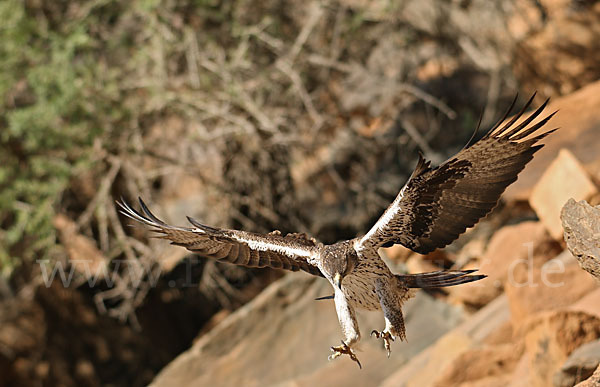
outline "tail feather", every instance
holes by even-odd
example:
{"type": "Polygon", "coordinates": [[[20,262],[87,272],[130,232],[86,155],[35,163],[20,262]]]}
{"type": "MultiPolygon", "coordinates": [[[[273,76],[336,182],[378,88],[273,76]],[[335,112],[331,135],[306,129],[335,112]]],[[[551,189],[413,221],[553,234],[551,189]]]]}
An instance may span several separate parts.
{"type": "Polygon", "coordinates": [[[426,289],[431,288],[437,288],[458,285],[479,280],[488,277],[485,275],[469,275],[477,270],[455,270],[453,271],[439,271],[414,274],[401,274],[396,276],[407,288],[422,288],[426,289]]]}

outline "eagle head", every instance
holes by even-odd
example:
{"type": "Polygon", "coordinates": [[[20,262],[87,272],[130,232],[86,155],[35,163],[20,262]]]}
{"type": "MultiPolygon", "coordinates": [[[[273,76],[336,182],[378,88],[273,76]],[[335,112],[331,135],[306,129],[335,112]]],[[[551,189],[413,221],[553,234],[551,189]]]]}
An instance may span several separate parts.
{"type": "Polygon", "coordinates": [[[352,245],[348,241],[344,241],[329,246],[325,246],[322,258],[324,274],[336,288],[341,289],[341,285],[344,277],[351,273],[358,264],[358,256],[352,245]]]}

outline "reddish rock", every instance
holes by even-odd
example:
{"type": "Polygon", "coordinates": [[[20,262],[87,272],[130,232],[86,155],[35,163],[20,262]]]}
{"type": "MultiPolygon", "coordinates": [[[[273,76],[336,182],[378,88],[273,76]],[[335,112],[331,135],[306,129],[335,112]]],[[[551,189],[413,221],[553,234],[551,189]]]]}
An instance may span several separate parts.
{"type": "Polygon", "coordinates": [[[484,339],[509,320],[508,303],[505,296],[500,296],[472,315],[469,319],[441,338],[434,344],[410,359],[410,361],[388,377],[379,386],[384,387],[393,387],[397,386],[412,387],[431,386],[439,375],[440,371],[451,365],[456,358],[466,351],[481,345],[484,339]]]}
{"type": "Polygon", "coordinates": [[[406,365],[401,368],[386,379],[381,385],[381,387],[394,387],[400,385],[407,387],[415,387],[431,385],[440,371],[446,367],[451,365],[454,359],[462,353],[470,348],[474,345],[473,339],[462,331],[456,330],[445,335],[425,351],[414,358],[406,365]]]}
{"type": "Polygon", "coordinates": [[[513,327],[511,321],[507,321],[495,330],[488,335],[483,341],[483,343],[490,346],[504,344],[512,342],[513,338],[513,327]]]}
{"type": "Polygon", "coordinates": [[[411,250],[399,244],[397,244],[390,247],[382,249],[383,253],[390,259],[402,262],[406,261],[414,252],[411,250]]]}
{"type": "Polygon", "coordinates": [[[558,245],[550,239],[542,224],[538,222],[529,221],[515,225],[507,226],[499,230],[491,239],[479,267],[479,273],[488,275],[486,279],[448,289],[450,290],[450,301],[459,302],[478,307],[484,305],[496,297],[501,293],[512,270],[522,263],[527,263],[530,256],[534,265],[540,265],[539,260],[546,261],[548,256],[553,256],[558,249],[558,245]]]}
{"type": "Polygon", "coordinates": [[[445,368],[440,376],[433,385],[437,387],[449,387],[459,385],[466,382],[474,382],[481,379],[488,379],[492,377],[505,376],[513,371],[516,367],[522,355],[524,348],[523,342],[516,342],[518,343],[484,347],[471,349],[460,354],[449,366],[445,368]]]}
{"type": "Polygon", "coordinates": [[[426,255],[422,256],[423,260],[427,261],[439,268],[449,267],[452,266],[456,259],[455,255],[444,249],[437,249],[432,252],[426,255]]]}
{"type": "Polygon", "coordinates": [[[507,188],[503,196],[504,201],[527,201],[531,195],[532,188],[538,181],[551,162],[557,157],[559,151],[564,148],[568,149],[577,156],[578,160],[594,178],[600,179],[600,163],[598,163],[598,149],[600,149],[600,119],[597,113],[600,106],[600,81],[596,81],[565,97],[553,99],[548,109],[549,111],[560,110],[549,123],[550,127],[562,128],[543,140],[544,148],[535,154],[534,158],[519,175],[518,180],[507,188]]]}
{"type": "Polygon", "coordinates": [[[419,273],[440,270],[440,267],[435,265],[430,261],[423,259],[423,256],[418,254],[412,254],[406,262],[406,267],[409,273],[419,273]]]}
{"type": "Polygon", "coordinates": [[[457,252],[456,257],[456,265],[461,268],[466,265],[468,265],[472,262],[476,262],[482,258],[486,250],[487,240],[483,238],[477,238],[469,241],[457,252]]]}
{"type": "Polygon", "coordinates": [[[521,330],[525,340],[525,349],[528,354],[529,362],[529,385],[544,387],[552,385],[554,375],[573,351],[583,344],[594,340],[600,337],[600,318],[586,313],[562,310],[549,312],[534,316],[524,324],[521,330]]]}
{"type": "Polygon", "coordinates": [[[513,327],[518,327],[530,316],[535,313],[546,310],[556,309],[569,306],[589,293],[598,288],[595,279],[580,269],[574,259],[567,253],[546,262],[541,266],[518,265],[515,269],[510,271],[510,275],[506,283],[505,290],[509,302],[513,327]]]}
{"type": "Polygon", "coordinates": [[[507,384],[508,387],[529,387],[529,379],[530,365],[529,354],[524,353],[516,366],[514,371],[510,376],[510,383],[507,384]]]}
{"type": "MultiPolygon", "coordinates": [[[[433,270],[439,270],[442,268],[451,266],[454,262],[453,256],[443,249],[438,249],[426,255],[418,254],[407,248],[398,244],[391,247],[382,249],[381,252],[389,259],[400,262],[407,262],[411,259],[413,266],[417,260],[423,261],[425,266],[430,268],[433,270]]],[[[412,273],[417,271],[408,270],[412,273]]]]}
{"type": "Polygon", "coordinates": [[[574,304],[569,308],[570,310],[579,311],[585,312],[589,314],[594,315],[600,318],[600,286],[593,291],[589,293],[574,304]]]}
{"type": "Polygon", "coordinates": [[[458,384],[457,387],[503,387],[507,386],[510,382],[511,376],[507,374],[503,375],[498,375],[487,377],[482,378],[474,381],[470,381],[458,384]]]}
{"type": "Polygon", "coordinates": [[[556,239],[562,239],[563,231],[560,215],[562,207],[571,198],[578,200],[587,199],[597,192],[597,188],[592,181],[583,167],[572,153],[566,149],[562,149],[556,158],[546,170],[538,182],[534,187],[530,198],[529,203],[551,235],[556,239]]]}

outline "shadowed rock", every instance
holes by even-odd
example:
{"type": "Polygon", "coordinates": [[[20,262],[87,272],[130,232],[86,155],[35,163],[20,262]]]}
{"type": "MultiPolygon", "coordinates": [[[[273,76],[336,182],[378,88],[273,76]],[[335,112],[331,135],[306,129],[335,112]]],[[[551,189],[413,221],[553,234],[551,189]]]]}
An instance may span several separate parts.
{"type": "Polygon", "coordinates": [[[569,357],[558,372],[554,376],[554,380],[553,382],[555,387],[570,387],[581,381],[585,380],[592,375],[600,363],[600,340],[597,340],[583,345],[575,350],[569,357]]]}
{"type": "Polygon", "coordinates": [[[202,337],[186,352],[182,354],[164,369],[153,382],[153,386],[190,385],[240,385],[249,386],[268,385],[293,386],[326,385],[352,385],[375,386],[450,329],[462,321],[463,315],[460,308],[450,306],[422,292],[407,304],[406,319],[408,342],[394,342],[392,356],[388,359],[381,343],[368,337],[370,329],[379,329],[385,324],[380,314],[370,312],[358,314],[364,338],[358,352],[363,367],[361,371],[352,361],[343,358],[327,362],[327,348],[339,343],[340,337],[336,314],[331,301],[314,301],[316,297],[329,294],[331,290],[329,283],[322,279],[295,274],[291,274],[275,282],[252,301],[229,316],[216,327],[202,337]]]}

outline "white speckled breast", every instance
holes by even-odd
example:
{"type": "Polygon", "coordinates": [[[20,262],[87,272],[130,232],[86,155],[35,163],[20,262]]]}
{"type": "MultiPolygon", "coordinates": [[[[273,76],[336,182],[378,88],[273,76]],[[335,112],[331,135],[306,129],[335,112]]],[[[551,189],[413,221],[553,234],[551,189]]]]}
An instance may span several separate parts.
{"type": "Polygon", "coordinates": [[[342,289],[347,299],[351,306],[369,310],[379,310],[381,307],[375,288],[377,281],[383,277],[392,277],[392,274],[383,261],[379,260],[363,259],[352,272],[343,279],[342,284],[342,289]]]}

